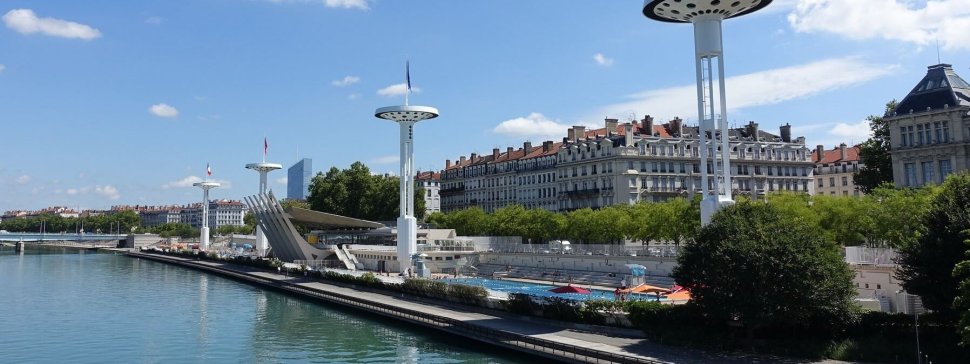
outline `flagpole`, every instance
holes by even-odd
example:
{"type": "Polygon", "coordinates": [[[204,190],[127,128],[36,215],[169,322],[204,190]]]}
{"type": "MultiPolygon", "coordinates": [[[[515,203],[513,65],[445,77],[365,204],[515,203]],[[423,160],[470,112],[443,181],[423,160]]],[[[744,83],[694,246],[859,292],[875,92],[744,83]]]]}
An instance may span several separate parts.
{"type": "Polygon", "coordinates": [[[405,106],[409,106],[409,95],[411,91],[410,77],[409,74],[409,60],[407,60],[406,63],[406,87],[405,102],[405,106]]]}

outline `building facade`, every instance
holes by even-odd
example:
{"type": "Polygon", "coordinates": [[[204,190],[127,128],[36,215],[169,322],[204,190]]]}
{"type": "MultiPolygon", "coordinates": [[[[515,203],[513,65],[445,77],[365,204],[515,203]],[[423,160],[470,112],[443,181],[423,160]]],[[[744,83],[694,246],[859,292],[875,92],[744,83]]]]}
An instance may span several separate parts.
{"type": "Polygon", "coordinates": [[[146,209],[138,211],[141,221],[141,225],[144,227],[149,227],[161,225],[169,223],[177,223],[181,222],[181,208],[177,206],[161,206],[158,208],[146,209]]]}
{"type": "Polygon", "coordinates": [[[950,174],[970,169],[970,108],[970,85],[954,72],[951,65],[939,64],[929,67],[926,75],[897,106],[892,115],[886,118],[890,125],[891,152],[894,182],[897,187],[916,187],[940,183],[950,174]]]}
{"type": "Polygon", "coordinates": [[[309,187],[312,176],[312,160],[308,158],[303,158],[288,169],[287,184],[287,198],[297,200],[306,200],[309,191],[309,187]]]}
{"type": "Polygon", "coordinates": [[[864,166],[859,157],[859,145],[848,147],[844,142],[836,148],[827,151],[823,145],[818,145],[812,155],[812,160],[814,164],[814,174],[815,182],[814,195],[845,196],[863,196],[862,191],[855,185],[853,177],[854,173],[864,166]]]}
{"type": "Polygon", "coordinates": [[[425,212],[425,216],[434,212],[441,212],[440,188],[441,174],[438,172],[421,172],[419,171],[415,179],[418,186],[424,190],[425,212]]]}
{"type": "MultiPolygon", "coordinates": [[[[508,148],[504,153],[495,148],[491,155],[483,156],[472,153],[470,158],[460,157],[456,164],[447,161],[442,176],[442,210],[447,212],[480,205],[487,213],[511,204],[554,211],[568,211],[585,207],[596,208],[619,204],[631,204],[640,201],[660,201],[679,196],[688,197],[700,192],[698,128],[685,126],[679,118],[658,126],[649,115],[642,120],[621,124],[615,119],[606,119],[603,128],[592,130],[579,126],[571,127],[561,143],[544,142],[541,147],[534,147],[528,142],[519,149],[508,148]]],[[[782,126],[780,136],[760,131],[756,123],[751,122],[746,127],[728,130],[731,148],[732,186],[735,193],[756,196],[760,193],[775,191],[799,191],[809,193],[811,189],[813,162],[802,137],[792,140],[789,125],[782,126]]],[[[709,164],[709,172],[715,167],[709,164]]]]}

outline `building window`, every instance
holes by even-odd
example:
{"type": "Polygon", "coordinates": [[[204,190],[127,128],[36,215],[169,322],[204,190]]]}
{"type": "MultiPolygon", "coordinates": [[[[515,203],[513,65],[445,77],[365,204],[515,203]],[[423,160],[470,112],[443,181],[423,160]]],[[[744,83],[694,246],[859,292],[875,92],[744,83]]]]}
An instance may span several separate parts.
{"type": "Polygon", "coordinates": [[[835,179],[834,177],[830,177],[829,180],[829,185],[830,187],[834,187],[835,185],[835,179]]]}
{"type": "Polygon", "coordinates": [[[942,142],[948,142],[950,141],[949,134],[949,128],[948,121],[943,121],[942,124],[942,129],[943,137],[942,142]]]}
{"type": "Polygon", "coordinates": [[[904,127],[900,127],[900,131],[901,141],[900,146],[904,147],[908,146],[907,140],[906,128],[904,127]]]}
{"type": "Polygon", "coordinates": [[[921,145],[924,144],[924,140],[923,125],[919,124],[916,129],[917,129],[917,133],[918,141],[917,145],[921,145]]]}
{"type": "Polygon", "coordinates": [[[948,175],[952,173],[952,169],[951,167],[950,160],[941,160],[939,161],[940,171],[940,182],[942,183],[948,175]]]}
{"type": "Polygon", "coordinates": [[[930,123],[926,123],[924,127],[925,138],[927,144],[931,144],[932,143],[931,136],[931,125],[930,123]]]}
{"type": "Polygon", "coordinates": [[[818,181],[818,187],[824,187],[824,181],[823,183],[824,179],[823,178],[819,178],[818,181]]]}
{"type": "Polygon", "coordinates": [[[842,176],[844,177],[841,177],[842,186],[847,186],[848,184],[848,180],[846,176],[842,176]]]}
{"type": "Polygon", "coordinates": [[[931,160],[930,162],[922,162],[921,164],[923,175],[923,185],[935,182],[934,175],[934,164],[931,160]]]}
{"type": "Polygon", "coordinates": [[[914,126],[911,125],[907,127],[908,136],[909,144],[910,146],[914,146],[916,141],[914,135],[914,126]]]}
{"type": "Polygon", "coordinates": [[[932,125],[934,126],[934,130],[936,143],[940,143],[943,141],[942,136],[942,131],[941,124],[940,122],[936,122],[932,125]]]}
{"type": "Polygon", "coordinates": [[[904,165],[905,185],[909,187],[913,187],[917,186],[916,179],[916,172],[914,163],[905,163],[904,165]]]}

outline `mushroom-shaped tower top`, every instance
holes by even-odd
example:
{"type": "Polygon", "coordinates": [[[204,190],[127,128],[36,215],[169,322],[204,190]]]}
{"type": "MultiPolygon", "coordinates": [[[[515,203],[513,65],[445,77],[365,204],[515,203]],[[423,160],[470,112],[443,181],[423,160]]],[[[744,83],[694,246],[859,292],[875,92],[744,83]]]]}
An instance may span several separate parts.
{"type": "Polygon", "coordinates": [[[726,19],[743,15],[754,12],[770,4],[773,0],[644,0],[643,14],[651,19],[665,22],[684,23],[690,23],[694,18],[704,15],[711,15],[726,19]]]}
{"type": "Polygon", "coordinates": [[[380,108],[375,111],[375,117],[382,119],[398,122],[416,122],[437,117],[439,114],[437,109],[433,107],[421,106],[393,106],[380,108]]]}

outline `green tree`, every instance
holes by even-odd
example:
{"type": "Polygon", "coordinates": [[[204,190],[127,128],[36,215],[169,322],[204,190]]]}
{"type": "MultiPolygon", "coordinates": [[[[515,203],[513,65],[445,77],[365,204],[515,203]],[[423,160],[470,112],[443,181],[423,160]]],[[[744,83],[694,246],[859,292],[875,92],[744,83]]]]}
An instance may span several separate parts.
{"type": "MultiPolygon", "coordinates": [[[[966,252],[964,256],[965,260],[957,264],[953,272],[953,277],[963,277],[958,286],[958,294],[954,301],[954,308],[961,314],[957,328],[958,333],[961,337],[961,345],[965,347],[970,347],[970,239],[965,241],[966,252]]],[[[964,232],[964,236],[970,236],[970,229],[964,232]]]]}
{"type": "MultiPolygon", "coordinates": [[[[380,175],[373,175],[368,167],[360,162],[355,162],[347,169],[341,170],[335,167],[331,167],[326,174],[318,173],[311,181],[310,188],[310,194],[307,200],[311,209],[346,216],[367,220],[380,221],[394,220],[400,214],[399,177],[380,175]]],[[[424,192],[422,188],[415,188],[414,205],[416,218],[421,219],[425,213],[424,192]]]]}
{"type": "Polygon", "coordinates": [[[696,238],[684,247],[678,259],[679,264],[672,273],[677,282],[691,290],[693,302],[715,320],[739,320],[751,336],[760,327],[799,327],[811,324],[820,329],[820,325],[850,322],[854,317],[852,300],[856,293],[851,282],[853,273],[844,262],[838,246],[820,237],[818,229],[804,221],[784,216],[771,204],[745,203],[730,207],[715,215],[711,223],[700,230],[696,238]]]}
{"type": "Polygon", "coordinates": [[[886,247],[898,249],[914,243],[925,230],[923,219],[929,210],[934,193],[938,190],[938,187],[928,187],[916,189],[895,189],[890,183],[885,183],[864,197],[868,202],[864,212],[871,221],[871,229],[865,233],[867,245],[875,247],[886,247]]]}
{"type": "Polygon", "coordinates": [[[865,165],[853,174],[853,181],[863,192],[869,193],[884,182],[893,182],[892,160],[890,155],[891,145],[889,122],[885,119],[893,115],[897,104],[895,99],[886,104],[883,116],[870,115],[867,119],[869,121],[873,136],[861,144],[859,152],[861,162],[865,165]]]}
{"type": "Polygon", "coordinates": [[[477,206],[472,207],[452,212],[448,214],[448,224],[446,228],[450,228],[455,229],[458,235],[471,236],[480,236],[488,233],[491,224],[489,215],[485,213],[483,209],[477,206]]]}
{"type": "Polygon", "coordinates": [[[964,173],[948,177],[934,198],[930,208],[924,219],[925,233],[913,244],[904,247],[900,250],[899,265],[896,276],[903,281],[903,286],[907,292],[920,296],[925,306],[949,319],[957,319],[953,304],[959,282],[966,277],[953,275],[955,266],[964,259],[966,249],[963,242],[968,236],[964,235],[965,231],[970,230],[970,174],[964,173]]]}

